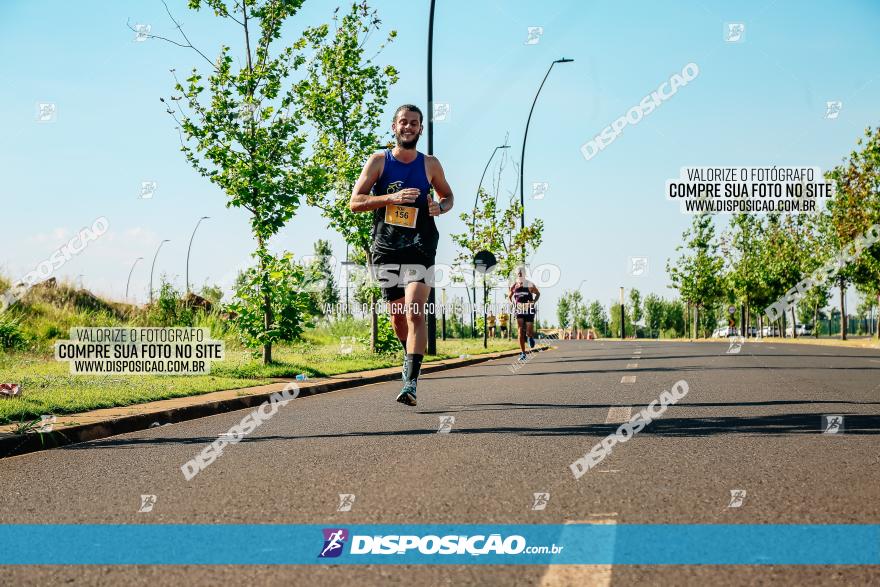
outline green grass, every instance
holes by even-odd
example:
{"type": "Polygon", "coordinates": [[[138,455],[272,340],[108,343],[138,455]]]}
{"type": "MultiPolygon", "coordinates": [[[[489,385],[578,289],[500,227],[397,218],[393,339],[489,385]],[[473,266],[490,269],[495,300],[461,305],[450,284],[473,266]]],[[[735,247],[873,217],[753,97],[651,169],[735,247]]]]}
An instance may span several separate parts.
{"type": "MultiPolygon", "coordinates": [[[[68,414],[103,408],[125,406],[164,399],[203,394],[226,389],[236,389],[269,383],[278,378],[291,378],[300,373],[315,377],[400,365],[400,354],[374,355],[362,347],[347,355],[340,354],[338,340],[325,330],[318,329],[307,334],[302,342],[273,349],[275,364],[265,366],[248,352],[228,344],[225,362],[214,362],[210,375],[190,376],[127,375],[69,375],[68,362],[57,362],[50,354],[35,352],[0,352],[0,381],[22,384],[21,396],[14,398],[0,398],[0,424],[9,424],[39,417],[43,414],[68,414]]],[[[516,348],[516,341],[491,341],[488,350],[482,349],[482,340],[438,340],[438,354],[426,357],[426,361],[458,357],[462,354],[478,354],[516,348]]]]}
{"type": "MultiPolygon", "coordinates": [[[[233,326],[217,314],[195,313],[193,326],[209,327],[212,338],[224,340],[226,360],[212,363],[211,374],[196,376],[127,375],[70,375],[68,362],[54,361],[53,343],[68,338],[70,327],[160,326],[150,308],[141,308],[101,298],[65,282],[47,283],[32,287],[17,305],[0,314],[0,341],[18,337],[26,343],[4,351],[0,343],[0,383],[21,383],[21,396],[13,398],[0,397],[0,425],[18,423],[23,426],[44,414],[68,414],[103,408],[128,406],[146,402],[260,385],[304,373],[313,378],[400,365],[401,353],[373,354],[367,348],[369,330],[368,321],[351,319],[326,322],[307,330],[299,342],[273,347],[273,364],[265,366],[237,341],[233,326]],[[348,354],[340,354],[340,340],[342,336],[356,339],[354,351],[348,354]]],[[[484,352],[481,340],[438,341],[438,355],[426,357],[426,361],[456,357],[462,354],[474,355],[484,352]]],[[[491,341],[488,352],[516,348],[515,341],[491,341]]],[[[0,294],[9,287],[9,280],[0,274],[0,294]]]]}

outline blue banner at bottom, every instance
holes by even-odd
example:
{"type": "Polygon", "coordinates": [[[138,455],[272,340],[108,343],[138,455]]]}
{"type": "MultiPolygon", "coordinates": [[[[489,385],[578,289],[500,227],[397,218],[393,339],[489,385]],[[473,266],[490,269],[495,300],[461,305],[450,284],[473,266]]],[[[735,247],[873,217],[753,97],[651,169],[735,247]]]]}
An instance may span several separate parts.
{"type": "Polygon", "coordinates": [[[880,525],[638,525],[616,524],[519,525],[194,525],[141,524],[135,525],[45,525],[0,525],[0,564],[122,565],[203,564],[207,565],[324,564],[581,564],[744,565],[767,564],[804,565],[880,565],[880,525]]]}

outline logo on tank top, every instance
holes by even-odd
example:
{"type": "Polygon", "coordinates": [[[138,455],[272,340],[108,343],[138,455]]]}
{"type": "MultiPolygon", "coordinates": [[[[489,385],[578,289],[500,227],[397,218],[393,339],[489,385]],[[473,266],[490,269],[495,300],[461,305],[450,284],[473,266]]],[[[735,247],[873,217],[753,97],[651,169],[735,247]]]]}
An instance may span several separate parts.
{"type": "Polygon", "coordinates": [[[389,194],[395,193],[399,191],[403,188],[403,179],[398,181],[390,182],[388,185],[386,193],[389,194]]]}

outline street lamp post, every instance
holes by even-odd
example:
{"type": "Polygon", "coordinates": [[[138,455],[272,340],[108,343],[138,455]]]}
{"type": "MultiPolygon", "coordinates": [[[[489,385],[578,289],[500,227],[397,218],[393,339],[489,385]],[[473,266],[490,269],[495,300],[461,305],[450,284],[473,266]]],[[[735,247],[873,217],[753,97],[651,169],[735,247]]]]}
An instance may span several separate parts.
{"type": "Polygon", "coordinates": [[[137,263],[141,260],[143,260],[143,257],[138,257],[133,263],[127,280],[126,287],[125,299],[127,302],[129,295],[129,290],[130,280],[134,269],[137,263]]]}
{"type": "MultiPolygon", "coordinates": [[[[562,58],[553,61],[548,69],[535,97],[528,117],[523,140],[520,164],[520,182],[521,216],[521,229],[525,228],[524,219],[524,162],[526,142],[530,122],[534,108],[541,90],[553,67],[557,63],[569,63],[574,59],[562,58]]],[[[522,246],[522,262],[525,263],[525,245],[522,246]]]]}
{"type": "Polygon", "coordinates": [[[189,270],[190,253],[192,245],[193,240],[197,229],[200,223],[204,220],[210,218],[206,216],[202,216],[198,221],[192,233],[191,238],[189,242],[187,253],[186,262],[186,289],[187,293],[190,293],[189,270]]]}
{"type": "MultiPolygon", "coordinates": [[[[428,43],[427,58],[427,88],[428,110],[428,155],[433,155],[433,71],[432,67],[433,49],[433,30],[435,6],[435,0],[430,0],[429,17],[428,43]]],[[[436,315],[434,310],[435,296],[435,288],[431,287],[429,293],[428,303],[431,310],[428,314],[427,319],[427,354],[436,354],[436,315]]]]}
{"type": "Polygon", "coordinates": [[[447,340],[446,339],[446,319],[445,315],[446,297],[446,293],[444,287],[441,292],[441,336],[443,341],[447,340]]]}
{"type": "MultiPolygon", "coordinates": [[[[509,148],[511,146],[504,144],[506,145],[496,146],[485,167],[480,179],[477,192],[475,198],[475,203],[472,212],[471,240],[473,243],[475,227],[475,216],[479,199],[479,195],[484,178],[497,150],[509,148]]],[[[476,338],[476,329],[475,325],[476,319],[476,287],[475,272],[472,268],[472,296],[473,300],[472,315],[472,335],[476,338]]]]}
{"type": "Polygon", "coordinates": [[[171,241],[168,239],[164,239],[166,240],[161,241],[155,253],[151,268],[150,279],[150,293],[149,300],[151,305],[153,301],[153,277],[156,260],[158,256],[160,250],[163,244],[171,241]]]}

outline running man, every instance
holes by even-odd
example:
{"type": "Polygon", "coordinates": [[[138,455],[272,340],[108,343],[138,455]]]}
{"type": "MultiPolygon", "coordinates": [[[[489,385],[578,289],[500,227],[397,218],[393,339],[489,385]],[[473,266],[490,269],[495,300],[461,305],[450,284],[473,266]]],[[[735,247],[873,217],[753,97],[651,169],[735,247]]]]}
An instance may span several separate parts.
{"type": "Polygon", "coordinates": [[[499,317],[500,333],[502,338],[508,338],[508,325],[509,317],[506,312],[502,312],[499,317]]]}
{"type": "Polygon", "coordinates": [[[530,349],[535,347],[534,332],[534,323],[536,310],[535,305],[541,295],[538,288],[530,281],[524,277],[524,269],[519,268],[515,282],[511,286],[508,298],[514,306],[514,311],[516,316],[519,334],[519,342],[521,350],[520,360],[526,360],[525,342],[527,336],[530,349]]]}
{"type": "Polygon", "coordinates": [[[453,195],[438,158],[417,151],[416,146],[423,129],[423,115],[418,107],[407,103],[396,110],[391,127],[397,142],[396,147],[371,155],[354,187],[349,208],[354,212],[373,212],[371,263],[374,270],[379,269],[383,299],[390,304],[393,328],[405,351],[403,367],[403,387],[396,401],[415,407],[417,382],[427,343],[426,302],[431,288],[424,282],[429,269],[433,267],[439,236],[434,217],[449,211],[453,205],[453,195]],[[431,188],[440,196],[439,202],[433,200],[431,188]]]}

